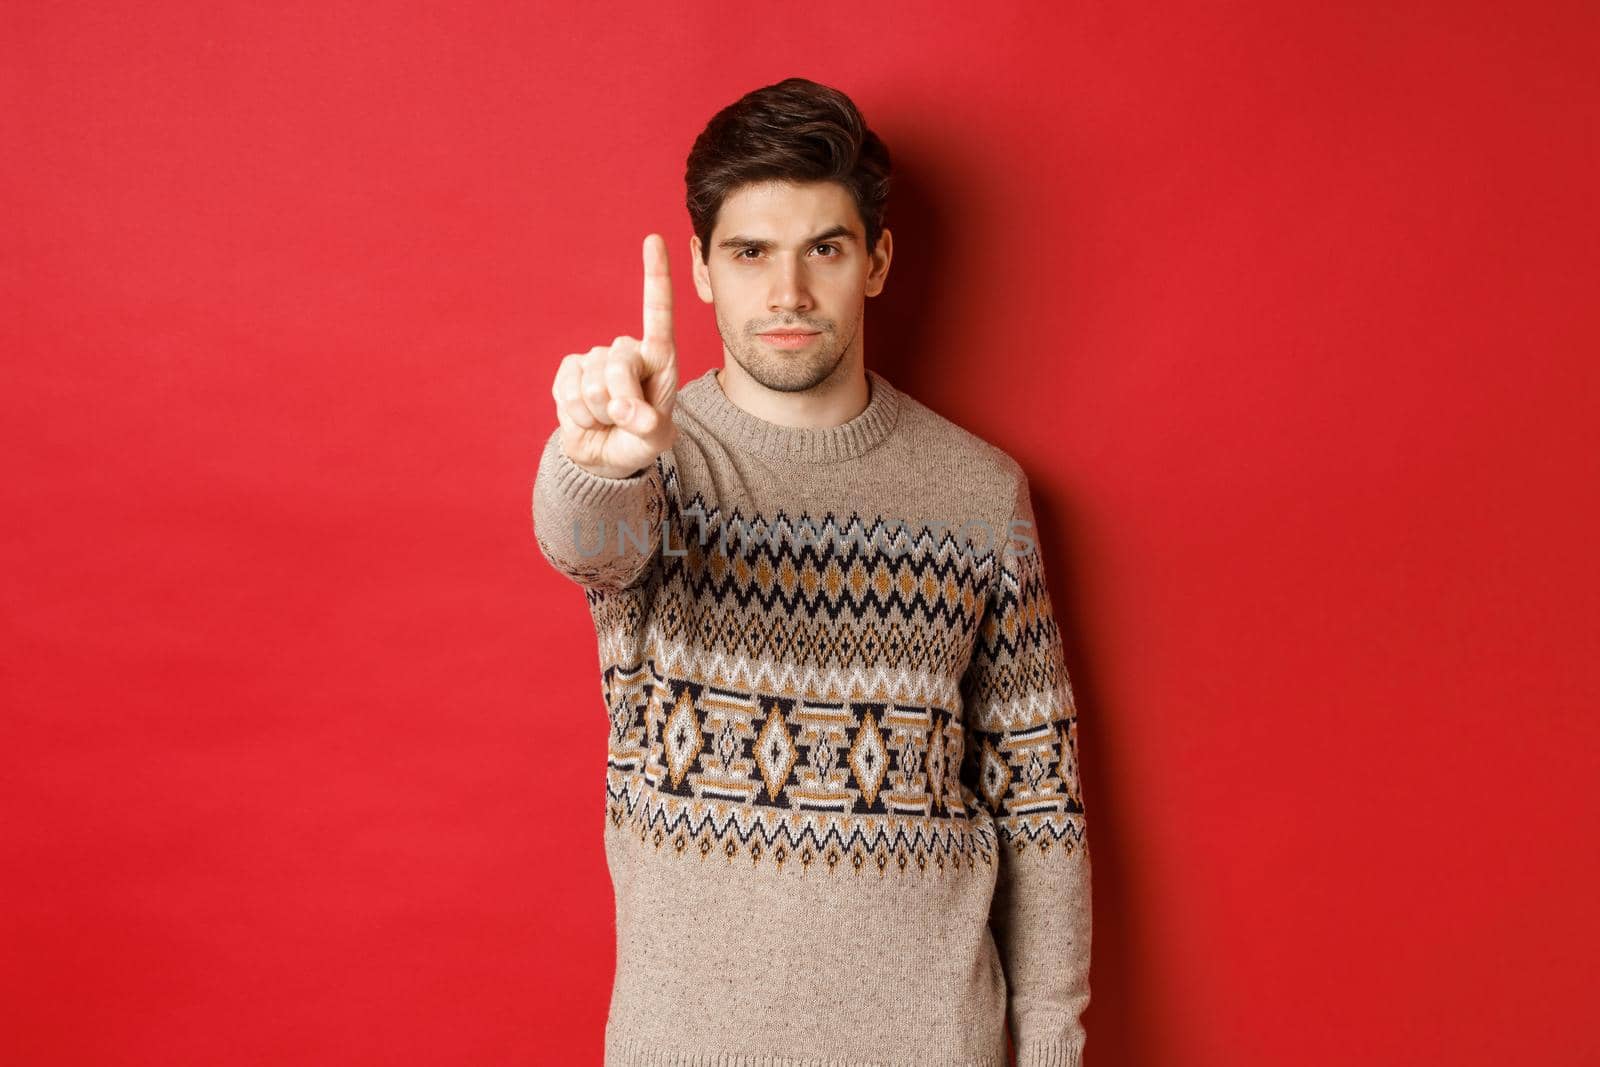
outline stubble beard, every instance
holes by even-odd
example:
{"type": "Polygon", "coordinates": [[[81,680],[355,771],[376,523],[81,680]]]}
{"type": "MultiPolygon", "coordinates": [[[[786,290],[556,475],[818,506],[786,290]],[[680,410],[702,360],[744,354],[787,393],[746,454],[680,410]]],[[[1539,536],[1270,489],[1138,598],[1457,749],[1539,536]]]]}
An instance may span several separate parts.
{"type": "MultiPolygon", "coordinates": [[[[857,317],[848,337],[841,338],[834,323],[813,321],[806,323],[806,327],[820,327],[822,332],[812,346],[802,351],[784,351],[772,348],[758,338],[752,328],[735,329],[718,309],[716,313],[717,326],[726,350],[750,377],[764,387],[778,392],[802,392],[815,388],[835,373],[859,333],[861,318],[857,317]]],[[[761,329],[773,329],[769,324],[761,329]]]]}

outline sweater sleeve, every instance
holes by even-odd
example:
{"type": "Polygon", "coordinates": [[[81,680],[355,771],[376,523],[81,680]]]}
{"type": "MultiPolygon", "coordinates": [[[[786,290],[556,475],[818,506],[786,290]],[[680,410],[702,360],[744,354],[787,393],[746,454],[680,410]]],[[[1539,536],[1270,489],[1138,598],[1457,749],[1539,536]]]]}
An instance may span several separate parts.
{"type": "Polygon", "coordinates": [[[996,532],[997,562],[986,611],[961,688],[967,737],[962,774],[995,822],[999,869],[989,920],[1007,982],[1009,1019],[1019,1067],[1079,1067],[1087,1034],[1080,1018],[1090,999],[1091,893],[1089,852],[1078,765],[1076,708],[1046,584],[1027,479],[1018,467],[1010,527],[996,532]]]}
{"type": "Polygon", "coordinates": [[[562,574],[587,588],[616,591],[631,586],[643,576],[660,549],[665,499],[660,463],[654,462],[624,478],[597,476],[574,463],[561,449],[559,427],[547,438],[533,485],[532,514],[535,537],[542,555],[562,574]]]}

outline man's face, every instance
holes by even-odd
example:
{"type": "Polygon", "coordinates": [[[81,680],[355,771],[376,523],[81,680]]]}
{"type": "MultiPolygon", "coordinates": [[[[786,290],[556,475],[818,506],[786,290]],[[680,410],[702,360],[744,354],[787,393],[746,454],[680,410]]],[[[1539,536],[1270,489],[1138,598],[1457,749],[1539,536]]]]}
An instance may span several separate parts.
{"type": "Polygon", "coordinates": [[[864,300],[881,292],[891,256],[891,238],[885,229],[873,254],[867,253],[863,224],[850,192],[836,181],[800,184],[772,181],[741,186],[725,197],[711,236],[709,262],[702,262],[699,237],[690,241],[695,283],[702,300],[714,305],[718,329],[729,357],[765,388],[788,392],[807,391],[827,379],[847,359],[860,361],[864,300]],[[768,335],[779,330],[806,331],[811,335],[785,341],[768,335]]]}

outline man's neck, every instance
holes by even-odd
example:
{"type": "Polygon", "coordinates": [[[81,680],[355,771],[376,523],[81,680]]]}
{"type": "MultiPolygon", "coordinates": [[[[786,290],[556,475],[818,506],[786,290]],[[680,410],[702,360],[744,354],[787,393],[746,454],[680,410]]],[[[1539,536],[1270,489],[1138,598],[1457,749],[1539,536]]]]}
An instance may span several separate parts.
{"type": "Polygon", "coordinates": [[[750,414],[777,425],[796,428],[830,428],[847,422],[861,413],[869,405],[870,388],[863,364],[858,361],[841,363],[834,374],[813,388],[799,392],[786,392],[765,387],[728,360],[715,374],[716,382],[730,401],[750,414]]]}

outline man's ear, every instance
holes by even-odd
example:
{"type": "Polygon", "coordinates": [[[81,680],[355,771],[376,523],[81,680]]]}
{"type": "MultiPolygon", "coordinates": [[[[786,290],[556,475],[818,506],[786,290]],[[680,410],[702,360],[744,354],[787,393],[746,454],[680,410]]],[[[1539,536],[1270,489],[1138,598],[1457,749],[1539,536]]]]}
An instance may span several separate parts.
{"type": "Polygon", "coordinates": [[[709,267],[702,259],[701,252],[702,244],[698,235],[692,235],[690,241],[690,255],[694,284],[698,294],[703,302],[709,304],[713,302],[713,294],[710,282],[709,267]]]}
{"type": "Polygon", "coordinates": [[[878,241],[870,257],[869,273],[866,279],[865,295],[870,297],[878,295],[884,287],[892,257],[892,234],[888,228],[883,228],[880,232],[878,241]]]}

